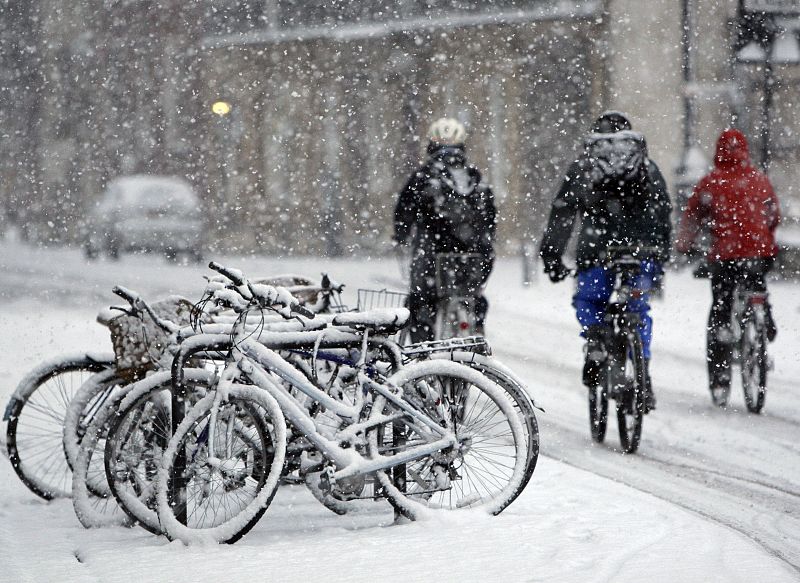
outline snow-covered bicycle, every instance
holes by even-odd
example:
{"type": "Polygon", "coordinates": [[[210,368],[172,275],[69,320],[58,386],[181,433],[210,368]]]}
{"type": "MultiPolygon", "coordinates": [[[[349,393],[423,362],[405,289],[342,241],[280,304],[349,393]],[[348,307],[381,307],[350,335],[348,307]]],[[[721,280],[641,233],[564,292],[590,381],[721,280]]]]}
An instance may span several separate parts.
{"type": "MultiPolygon", "coordinates": [[[[414,362],[388,377],[368,371],[363,358],[357,369],[354,403],[344,402],[317,386],[291,364],[252,337],[240,322],[233,329],[234,348],[215,392],[201,399],[186,415],[169,443],[158,482],[158,508],[162,526],[169,537],[189,541],[201,538],[231,543],[246,533],[264,513],[276,490],[286,452],[286,419],[306,437],[321,455],[322,488],[374,475],[388,499],[402,513],[413,518],[433,509],[481,508],[494,514],[501,512],[521,492],[527,461],[527,446],[521,422],[497,385],[475,370],[450,361],[414,362]],[[320,428],[298,397],[299,393],[321,404],[342,422],[334,431],[320,428]],[[253,429],[251,443],[245,443],[234,431],[238,420],[249,412],[253,429]],[[394,481],[391,469],[415,465],[419,471],[403,473],[412,479],[394,481]]],[[[279,310],[291,317],[290,309],[297,309],[293,297],[271,287],[249,283],[240,272],[212,265],[233,283],[213,292],[216,298],[236,304],[244,315],[251,310],[279,310]]],[[[391,331],[404,325],[409,313],[405,309],[336,315],[332,325],[362,330],[365,355],[371,331],[391,331]]]]}

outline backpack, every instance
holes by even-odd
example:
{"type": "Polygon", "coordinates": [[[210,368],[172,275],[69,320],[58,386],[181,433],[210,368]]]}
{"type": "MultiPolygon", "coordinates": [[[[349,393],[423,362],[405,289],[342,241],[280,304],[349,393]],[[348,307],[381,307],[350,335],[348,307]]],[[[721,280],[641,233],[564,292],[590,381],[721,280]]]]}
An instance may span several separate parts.
{"type": "Polygon", "coordinates": [[[437,168],[438,172],[430,179],[428,192],[431,196],[432,210],[439,228],[447,235],[454,238],[464,245],[472,244],[480,234],[484,211],[482,210],[483,200],[479,187],[481,179],[465,167],[446,167],[442,165],[437,168]]]}
{"type": "Polygon", "coordinates": [[[586,137],[584,144],[586,155],[590,164],[590,175],[592,182],[595,186],[614,185],[641,177],[648,159],[646,142],[643,135],[637,132],[626,130],[608,134],[593,133],[586,137]]]}

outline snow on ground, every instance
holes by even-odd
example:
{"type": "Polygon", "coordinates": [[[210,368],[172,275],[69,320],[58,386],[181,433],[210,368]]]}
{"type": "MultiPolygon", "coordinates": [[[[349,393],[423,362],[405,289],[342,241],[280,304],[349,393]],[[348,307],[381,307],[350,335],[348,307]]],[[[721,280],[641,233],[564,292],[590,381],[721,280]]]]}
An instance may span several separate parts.
{"type": "MultiPolygon", "coordinates": [[[[585,396],[579,382],[581,346],[569,304],[570,284],[551,285],[543,277],[528,288],[521,287],[519,264],[502,260],[491,280],[489,335],[498,356],[528,382],[532,395],[547,411],[540,414],[542,456],[528,488],[500,517],[454,514],[432,522],[393,524],[384,504],[356,516],[339,517],[322,507],[301,487],[283,487],[255,530],[231,547],[187,548],[135,529],[83,530],[66,500],[45,503],[24,489],[5,458],[0,456],[0,581],[215,581],[240,577],[274,581],[425,581],[615,581],[636,578],[651,581],[800,581],[800,455],[795,444],[800,422],[800,397],[793,381],[800,372],[798,335],[800,298],[793,283],[771,284],[780,331],[772,350],[776,364],[763,416],[744,413],[740,391],[734,390],[734,406],[724,412],[711,407],[705,387],[703,326],[710,298],[707,281],[695,281],[685,273],[669,274],[665,299],[655,304],[656,331],[653,372],[660,408],[646,419],[640,454],[622,457],[617,450],[616,424],[610,421],[607,445],[596,446],[589,440],[585,396]]],[[[208,271],[201,266],[171,266],[154,257],[126,257],[119,263],[85,264],[76,250],[33,250],[19,245],[0,244],[0,355],[0,403],[4,404],[24,373],[46,357],[82,349],[109,350],[106,331],[93,321],[98,310],[114,302],[110,287],[119,283],[151,297],[177,292],[196,299],[208,271]]],[[[297,272],[314,276],[324,269],[347,284],[351,303],[358,287],[399,287],[399,269],[394,261],[222,258],[252,275],[297,272]]]]}

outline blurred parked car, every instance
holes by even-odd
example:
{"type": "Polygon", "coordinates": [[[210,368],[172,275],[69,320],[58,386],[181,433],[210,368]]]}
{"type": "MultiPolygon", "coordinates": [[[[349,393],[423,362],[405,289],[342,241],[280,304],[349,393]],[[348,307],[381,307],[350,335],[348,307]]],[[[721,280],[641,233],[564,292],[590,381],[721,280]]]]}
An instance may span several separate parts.
{"type": "Polygon", "coordinates": [[[202,234],[203,230],[203,216],[200,201],[190,184],[181,178],[165,176],[132,175],[117,178],[111,181],[102,195],[86,216],[84,247],[86,258],[93,259],[104,253],[116,260],[121,253],[139,251],[163,253],[169,260],[176,260],[179,255],[184,255],[195,261],[201,261],[203,256],[202,234]]]}

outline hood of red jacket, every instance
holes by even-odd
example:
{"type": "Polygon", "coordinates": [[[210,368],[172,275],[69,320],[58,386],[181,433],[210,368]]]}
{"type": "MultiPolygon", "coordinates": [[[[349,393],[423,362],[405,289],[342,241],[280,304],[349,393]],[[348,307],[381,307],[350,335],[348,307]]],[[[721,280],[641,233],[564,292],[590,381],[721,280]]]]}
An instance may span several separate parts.
{"type": "Polygon", "coordinates": [[[740,131],[736,129],[728,129],[723,132],[718,139],[715,160],[715,166],[723,168],[728,168],[737,166],[742,167],[746,167],[750,166],[750,159],[748,142],[744,134],[740,131]]]}

